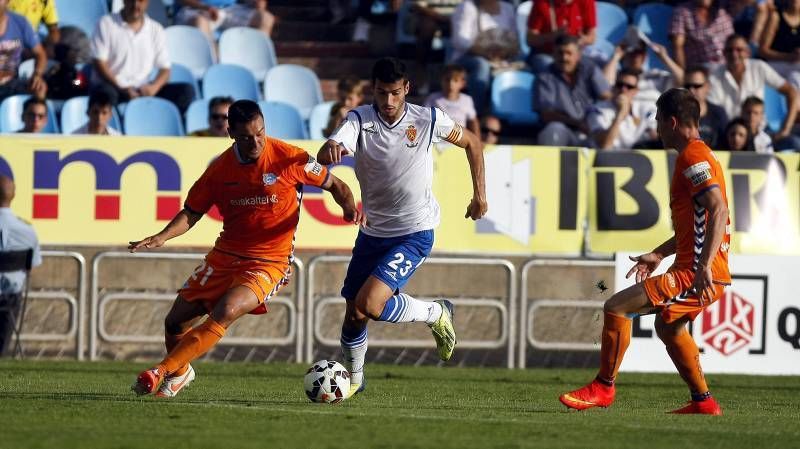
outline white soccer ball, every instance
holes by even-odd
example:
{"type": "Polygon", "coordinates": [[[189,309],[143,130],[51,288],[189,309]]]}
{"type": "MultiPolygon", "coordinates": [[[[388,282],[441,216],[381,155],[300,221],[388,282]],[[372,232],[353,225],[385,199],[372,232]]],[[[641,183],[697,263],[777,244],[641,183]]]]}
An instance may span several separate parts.
{"type": "Polygon", "coordinates": [[[304,387],[306,394],[311,401],[317,403],[337,403],[347,398],[350,388],[350,374],[348,370],[338,362],[330,360],[320,360],[313,364],[307,371],[304,378],[304,387]]]}

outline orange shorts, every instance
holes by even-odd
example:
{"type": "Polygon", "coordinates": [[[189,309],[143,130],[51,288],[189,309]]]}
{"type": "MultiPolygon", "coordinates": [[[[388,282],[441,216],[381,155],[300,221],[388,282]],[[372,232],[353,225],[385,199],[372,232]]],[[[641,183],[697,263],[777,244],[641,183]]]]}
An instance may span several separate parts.
{"type": "Polygon", "coordinates": [[[714,283],[714,296],[712,300],[701,305],[697,295],[686,295],[685,292],[691,288],[694,278],[694,271],[687,269],[675,269],[661,275],[650,277],[644,281],[643,287],[651,303],[659,312],[666,323],[670,323],[684,316],[689,316],[692,321],[707,307],[722,297],[724,293],[725,285],[714,283]]]}
{"type": "Polygon", "coordinates": [[[281,263],[261,260],[244,258],[213,249],[206,256],[204,260],[192,273],[178,293],[180,297],[189,302],[202,301],[206,309],[211,311],[220,298],[229,290],[237,286],[247,286],[256,296],[261,304],[250,314],[262,314],[267,312],[266,301],[272,297],[284,286],[288,284],[291,273],[291,266],[285,263],[281,263]]]}

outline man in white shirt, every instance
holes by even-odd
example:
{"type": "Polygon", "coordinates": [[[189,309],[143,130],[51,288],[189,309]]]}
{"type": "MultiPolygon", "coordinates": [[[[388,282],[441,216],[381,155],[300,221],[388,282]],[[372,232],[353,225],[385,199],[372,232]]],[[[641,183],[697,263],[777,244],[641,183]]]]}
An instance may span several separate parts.
{"type": "Polygon", "coordinates": [[[189,83],[168,83],[171,65],[167,51],[166,36],[163,27],[145,14],[149,0],[124,0],[122,10],[118,13],[108,14],[100,19],[93,35],[91,44],[94,68],[91,89],[107,91],[115,104],[144,96],[157,96],[170,100],[183,112],[193,100],[194,90],[189,83]],[[151,80],[149,75],[157,69],[155,77],[151,80]]]}
{"type": "Polygon", "coordinates": [[[593,106],[586,115],[590,133],[597,147],[602,150],[616,150],[631,149],[639,142],[645,140],[652,140],[656,138],[655,129],[655,104],[650,105],[646,103],[633,101],[638,92],[639,73],[631,69],[623,69],[618,73],[612,92],[612,100],[601,101],[593,106]]]}
{"type": "MultiPolygon", "coordinates": [[[[37,236],[34,230],[31,226],[20,219],[11,211],[10,206],[15,194],[15,186],[13,180],[7,176],[0,174],[0,252],[33,249],[32,266],[39,266],[42,262],[40,249],[37,236]]],[[[11,295],[19,293],[24,285],[27,274],[23,271],[0,273],[0,295],[11,295]]],[[[11,322],[9,315],[11,313],[17,314],[17,311],[5,311],[0,314],[0,355],[9,340],[11,330],[11,322]]]]}
{"type": "Polygon", "coordinates": [[[464,217],[479,220],[487,211],[482,146],[477,136],[453,121],[448,115],[435,107],[425,107],[406,103],[405,98],[410,89],[405,65],[395,58],[382,58],[374,64],[372,74],[374,104],[359,106],[348,113],[344,121],[319,150],[318,159],[321,164],[339,163],[344,155],[353,155],[355,159],[355,173],[360,185],[362,202],[367,221],[358,234],[342,291],[347,306],[341,337],[343,355],[351,374],[351,395],[364,390],[364,363],[367,350],[367,324],[370,319],[392,323],[422,321],[429,325],[436,341],[439,357],[445,361],[450,359],[456,343],[456,337],[452,322],[452,302],[445,300],[430,302],[416,299],[400,291],[429,254],[433,245],[433,230],[440,222],[440,209],[432,191],[433,163],[431,147],[434,143],[444,140],[465,149],[473,182],[473,195],[464,217]]]}
{"type": "Polygon", "coordinates": [[[708,101],[723,107],[730,118],[738,116],[741,106],[748,97],[753,96],[764,99],[764,85],[771,86],[780,92],[786,98],[787,106],[787,113],[781,128],[774,136],[776,140],[789,136],[795,121],[797,110],[797,93],[793,87],[770,66],[766,62],[750,58],[750,49],[746,39],[739,35],[733,35],[726,40],[724,50],[725,64],[717,67],[711,73],[710,79],[711,89],[708,96],[708,101]]]}

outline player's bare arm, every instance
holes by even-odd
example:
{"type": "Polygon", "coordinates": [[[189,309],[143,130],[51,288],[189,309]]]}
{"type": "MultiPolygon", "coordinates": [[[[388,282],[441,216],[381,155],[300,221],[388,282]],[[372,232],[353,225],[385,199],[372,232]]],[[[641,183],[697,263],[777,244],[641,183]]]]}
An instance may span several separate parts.
{"type": "Polygon", "coordinates": [[[318,152],[317,159],[322,165],[329,165],[335,163],[339,163],[343,157],[349,153],[346,148],[335,141],[328,139],[322,146],[318,152]]]}
{"type": "Polygon", "coordinates": [[[130,241],[128,248],[131,252],[135,252],[139,249],[144,248],[148,249],[160,247],[168,240],[181,235],[188,231],[203,215],[184,208],[166,225],[164,229],[157,234],[150,236],[138,241],[130,241]]]}
{"type": "Polygon", "coordinates": [[[697,269],[692,287],[700,299],[701,303],[706,299],[710,301],[714,299],[714,291],[711,264],[724,238],[729,215],[729,211],[726,203],[719,188],[711,188],[696,198],[697,203],[706,209],[708,213],[706,236],[700,256],[698,260],[697,269]]]}
{"type": "Polygon", "coordinates": [[[676,249],[676,240],[674,235],[650,252],[637,256],[629,256],[630,260],[636,262],[626,275],[626,279],[635,274],[636,283],[640,283],[649,277],[657,268],[663,259],[675,253],[676,249]]]}
{"type": "Polygon", "coordinates": [[[329,174],[328,178],[321,187],[322,189],[330,192],[338,205],[342,208],[343,214],[343,219],[348,222],[358,225],[366,225],[366,217],[362,211],[357,207],[351,190],[348,185],[332,174],[329,174]]]}
{"type": "Polygon", "coordinates": [[[473,196],[466,210],[465,217],[474,220],[478,220],[486,214],[488,207],[485,191],[485,170],[482,144],[477,135],[468,130],[457,125],[453,130],[446,140],[451,143],[465,149],[470,168],[473,185],[473,196]]]}

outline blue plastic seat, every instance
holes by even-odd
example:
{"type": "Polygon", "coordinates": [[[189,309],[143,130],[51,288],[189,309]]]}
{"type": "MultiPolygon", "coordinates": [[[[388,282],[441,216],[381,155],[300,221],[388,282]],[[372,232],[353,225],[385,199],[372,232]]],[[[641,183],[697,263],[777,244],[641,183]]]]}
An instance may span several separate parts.
{"type": "Polygon", "coordinates": [[[149,136],[184,136],[184,130],[179,111],[177,107],[169,101],[158,97],[139,97],[128,102],[124,117],[124,130],[126,135],[149,136]]]}
{"type": "Polygon", "coordinates": [[[312,108],[308,122],[310,138],[315,140],[324,139],[328,136],[323,135],[323,130],[327,127],[331,110],[335,102],[333,101],[329,101],[318,104],[312,108]]]}
{"type": "Polygon", "coordinates": [[[597,27],[596,32],[596,37],[605,39],[613,44],[619,43],[625,35],[628,25],[628,17],[626,13],[622,8],[615,4],[604,2],[596,2],[597,27]]]}
{"type": "Polygon", "coordinates": [[[209,67],[215,63],[214,55],[211,46],[206,37],[199,29],[191,26],[177,25],[166,27],[166,38],[169,55],[171,62],[183,65],[189,69],[196,79],[202,78],[209,67]]]}
{"type": "Polygon", "coordinates": [[[521,50],[524,55],[526,55],[530,52],[530,48],[527,43],[527,26],[528,18],[532,9],[533,3],[531,0],[526,0],[519,4],[516,10],[516,21],[519,41],[521,50]]]}
{"type": "MultiPolygon", "coordinates": [[[[64,103],[60,113],[62,134],[69,135],[82,126],[88,121],[87,111],[88,107],[88,96],[79,96],[68,99],[64,103]]],[[[115,108],[112,108],[112,117],[109,122],[109,126],[122,133],[121,121],[115,108]]]]}
{"type": "Polygon", "coordinates": [[[71,25],[79,28],[90,37],[92,36],[97,24],[101,17],[109,13],[107,1],[103,0],[56,0],[56,6],[58,13],[58,25],[61,26],[71,25]]]}
{"type": "Polygon", "coordinates": [[[493,81],[491,91],[491,102],[493,114],[502,119],[514,124],[535,124],[538,120],[538,115],[533,109],[533,85],[535,77],[532,73],[519,71],[508,71],[498,74],[493,81]]]}
{"type": "Polygon", "coordinates": [[[765,114],[768,127],[772,131],[777,132],[782,128],[783,122],[788,112],[788,109],[785,97],[777,90],[765,84],[764,91],[765,114]]]}
{"type": "Polygon", "coordinates": [[[262,31],[247,27],[234,27],[226,30],[221,34],[219,41],[219,51],[220,63],[240,65],[250,70],[256,80],[263,80],[269,69],[277,65],[277,59],[273,42],[262,31]]]}
{"type": "Polygon", "coordinates": [[[229,64],[218,64],[210,66],[204,75],[202,82],[203,98],[209,99],[218,96],[232,96],[235,100],[246,99],[254,101],[259,101],[259,90],[257,81],[249,70],[241,66],[229,64]]]}
{"type": "MultiPolygon", "coordinates": [[[[670,47],[669,32],[669,28],[673,13],[673,7],[662,3],[645,3],[640,5],[634,10],[633,19],[633,24],[653,41],[668,48],[670,47]]],[[[667,68],[649,47],[647,50],[648,54],[646,62],[647,67],[665,69],[667,68]]]]}
{"type": "MultiPolygon", "coordinates": [[[[18,95],[13,95],[6,98],[0,104],[0,133],[13,133],[23,128],[24,124],[22,118],[23,107],[24,103],[31,95],[22,94],[18,95]]],[[[53,102],[49,100],[46,100],[48,112],[48,123],[41,133],[55,134],[59,133],[58,123],[53,102]]]]}
{"type": "Polygon", "coordinates": [[[185,128],[187,134],[200,130],[209,128],[208,117],[208,107],[209,99],[197,99],[190,104],[185,114],[185,120],[186,124],[185,128]]]}
{"type": "Polygon", "coordinates": [[[297,110],[292,105],[285,103],[273,101],[260,101],[259,105],[264,115],[266,131],[267,135],[279,139],[295,139],[297,140],[308,139],[308,135],[302,118],[297,110]]]}
{"type": "MultiPolygon", "coordinates": [[[[22,61],[18,67],[18,76],[23,79],[29,79],[33,73],[35,68],[35,58],[31,58],[24,61],[22,61]]],[[[58,63],[57,61],[48,58],[46,66],[46,70],[50,69],[58,63]]]]}
{"type": "Polygon", "coordinates": [[[200,98],[201,94],[198,82],[191,70],[187,67],[178,63],[173,63],[170,68],[170,72],[169,83],[188,83],[193,86],[194,94],[194,99],[200,98]]]}
{"type": "Polygon", "coordinates": [[[279,64],[268,71],[267,75],[264,81],[264,99],[268,101],[277,101],[290,104],[296,108],[304,120],[308,120],[312,108],[323,101],[322,93],[319,79],[315,73],[306,67],[292,64],[279,64]]]}

